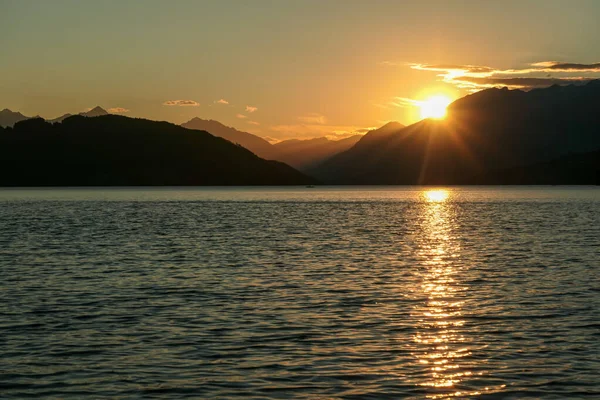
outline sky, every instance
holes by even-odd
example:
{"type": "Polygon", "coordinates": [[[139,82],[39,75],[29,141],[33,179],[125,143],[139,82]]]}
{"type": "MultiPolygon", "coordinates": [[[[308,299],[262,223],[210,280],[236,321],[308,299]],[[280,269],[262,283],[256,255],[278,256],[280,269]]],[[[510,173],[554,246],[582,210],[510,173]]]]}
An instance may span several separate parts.
{"type": "Polygon", "coordinates": [[[274,140],[323,136],[342,137],[395,121],[410,125],[419,119],[418,101],[440,94],[454,99],[494,85],[528,89],[600,77],[600,23],[600,0],[522,0],[516,1],[444,0],[368,1],[346,0],[179,0],[175,1],[153,0],[0,0],[0,107],[48,118],[79,112],[97,105],[123,115],[182,123],[194,117],[214,120],[274,140]]]}

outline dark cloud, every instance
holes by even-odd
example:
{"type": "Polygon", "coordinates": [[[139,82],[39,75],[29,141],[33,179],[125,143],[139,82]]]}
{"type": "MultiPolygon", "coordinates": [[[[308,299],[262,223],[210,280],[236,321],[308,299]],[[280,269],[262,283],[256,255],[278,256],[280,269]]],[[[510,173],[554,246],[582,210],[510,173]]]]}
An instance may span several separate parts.
{"type": "Polygon", "coordinates": [[[491,77],[476,77],[463,76],[452,79],[456,82],[465,82],[480,86],[506,86],[524,88],[528,88],[545,87],[555,85],[580,84],[584,84],[594,79],[589,79],[576,77],[572,78],[546,78],[524,77],[513,77],[509,78],[491,77]]]}
{"type": "MultiPolygon", "coordinates": [[[[546,69],[556,71],[579,71],[596,72],[600,72],[600,63],[588,64],[568,63],[555,62],[551,63],[547,63],[546,69]]],[[[537,65],[543,65],[541,63],[537,65]]]]}
{"type": "MultiPolygon", "coordinates": [[[[600,63],[587,64],[552,61],[544,61],[527,65],[523,68],[507,69],[499,69],[488,66],[461,64],[410,64],[411,68],[419,70],[440,72],[439,76],[447,83],[452,84],[460,88],[475,91],[489,87],[506,86],[524,89],[529,89],[554,85],[583,84],[600,77],[595,75],[600,74],[600,63]]],[[[411,99],[400,99],[395,105],[401,106],[411,99]]]]}

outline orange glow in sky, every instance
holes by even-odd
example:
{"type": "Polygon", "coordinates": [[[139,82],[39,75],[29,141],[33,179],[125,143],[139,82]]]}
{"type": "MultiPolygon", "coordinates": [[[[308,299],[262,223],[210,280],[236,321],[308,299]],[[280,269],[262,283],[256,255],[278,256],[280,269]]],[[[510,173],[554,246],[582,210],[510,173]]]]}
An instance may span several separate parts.
{"type": "Polygon", "coordinates": [[[98,106],[121,115],[182,124],[196,117],[219,121],[225,125],[275,141],[321,137],[340,138],[363,133],[394,120],[408,126],[424,118],[444,118],[447,103],[485,88],[502,87],[527,90],[577,79],[600,78],[597,17],[600,13],[600,1],[560,2],[548,8],[543,0],[510,2],[422,0],[369,2],[354,0],[324,2],[319,0],[289,1],[255,0],[251,5],[239,0],[181,1],[176,6],[166,1],[126,2],[115,0],[77,2],[59,0],[43,2],[0,1],[0,39],[2,47],[0,106],[30,116],[38,115],[50,119],[98,106]],[[531,19],[543,9],[544,18],[531,19]],[[564,21],[577,21],[577,30],[564,21]],[[136,38],[135,47],[128,38],[136,38]]]}

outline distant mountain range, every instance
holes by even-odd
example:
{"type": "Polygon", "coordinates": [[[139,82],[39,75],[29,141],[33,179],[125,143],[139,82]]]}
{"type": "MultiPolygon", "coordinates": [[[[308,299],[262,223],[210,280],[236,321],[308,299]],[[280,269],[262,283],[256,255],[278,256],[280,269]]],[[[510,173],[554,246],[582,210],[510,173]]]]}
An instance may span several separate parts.
{"type": "Polygon", "coordinates": [[[584,86],[557,86],[525,92],[520,90],[488,89],[460,99],[449,106],[448,115],[444,120],[424,120],[410,126],[398,129],[387,125],[366,135],[350,149],[334,156],[308,172],[324,182],[339,184],[500,184],[510,183],[581,184],[597,184],[600,180],[597,159],[600,148],[600,81],[592,81],[584,86]],[[590,168],[584,174],[582,169],[590,168]]]}
{"type": "Polygon", "coordinates": [[[273,159],[274,150],[269,142],[262,138],[247,132],[240,131],[234,128],[226,126],[219,122],[214,120],[206,120],[199,118],[194,118],[187,122],[180,125],[184,127],[184,128],[209,132],[215,136],[223,138],[233,143],[239,144],[262,158],[269,159],[273,159]]]}
{"type": "MultiPolygon", "coordinates": [[[[108,115],[110,114],[104,109],[102,107],[96,106],[96,107],[88,111],[77,114],[82,116],[89,117],[94,117],[108,115]]],[[[69,113],[68,113],[54,119],[47,120],[47,122],[52,123],[57,123],[61,122],[67,118],[68,118],[74,115],[69,113]]]]}
{"type": "Polygon", "coordinates": [[[0,113],[0,127],[4,128],[7,127],[12,127],[15,123],[31,118],[26,116],[25,116],[19,112],[14,112],[8,109],[3,109],[0,113]]]}
{"type": "Polygon", "coordinates": [[[583,85],[556,86],[528,91],[501,89],[489,89],[462,98],[449,105],[447,118],[441,120],[427,119],[406,127],[396,121],[364,134],[337,141],[320,138],[309,140],[287,140],[274,145],[255,135],[228,127],[216,121],[195,118],[181,127],[172,124],[110,115],[99,107],[82,114],[53,120],[54,124],[7,110],[0,111],[0,186],[22,185],[200,185],[313,184],[318,181],[330,184],[412,184],[435,185],[471,184],[600,184],[600,80],[583,85]],[[296,167],[307,174],[301,173],[283,162],[296,167]]]}
{"type": "MultiPolygon", "coordinates": [[[[40,118],[39,116],[31,117],[26,116],[18,112],[14,112],[8,109],[3,109],[5,110],[0,111],[0,126],[4,128],[7,127],[12,127],[16,123],[25,120],[33,118],[40,118]]],[[[88,111],[79,113],[78,115],[89,117],[93,117],[105,115],[108,115],[109,113],[101,107],[98,106],[88,111]]],[[[62,122],[66,118],[73,116],[74,115],[68,113],[54,119],[47,120],[47,122],[52,123],[62,122]]]]}
{"type": "Polygon", "coordinates": [[[354,135],[352,136],[338,140],[330,140],[325,137],[321,137],[305,140],[299,140],[295,139],[282,141],[273,145],[275,152],[274,159],[284,162],[302,171],[308,171],[333,156],[350,148],[359,141],[362,135],[354,135]]]}
{"type": "MultiPolygon", "coordinates": [[[[224,125],[217,121],[195,118],[181,125],[188,129],[206,131],[218,137],[224,138],[231,142],[242,146],[264,159],[280,161],[292,166],[297,169],[305,171],[318,165],[322,162],[336,154],[348,149],[360,139],[362,135],[356,135],[340,140],[330,140],[324,137],[307,140],[287,140],[274,145],[259,136],[230,127],[224,125]]],[[[32,118],[6,109],[0,112],[0,126],[5,127],[11,127],[17,122],[32,118]]],[[[90,110],[75,115],[93,117],[109,115],[108,111],[98,106],[90,110]]],[[[74,114],[67,113],[59,117],[46,120],[50,123],[61,123],[68,118],[72,117],[74,114]]]]}
{"type": "Polygon", "coordinates": [[[59,123],[52,124],[40,118],[24,120],[16,123],[12,129],[0,128],[0,186],[62,186],[215,185],[297,185],[314,184],[315,180],[280,162],[263,160],[245,148],[205,132],[189,130],[173,124],[114,115],[106,115],[93,118],[73,115],[59,123]]]}
{"type": "Polygon", "coordinates": [[[181,125],[187,129],[204,130],[216,136],[224,138],[234,143],[240,144],[262,158],[280,161],[290,165],[302,171],[312,168],[334,155],[348,149],[360,139],[362,135],[356,135],[336,141],[321,137],[308,140],[286,140],[273,145],[261,137],[226,126],[217,121],[198,118],[193,119],[181,125]]]}

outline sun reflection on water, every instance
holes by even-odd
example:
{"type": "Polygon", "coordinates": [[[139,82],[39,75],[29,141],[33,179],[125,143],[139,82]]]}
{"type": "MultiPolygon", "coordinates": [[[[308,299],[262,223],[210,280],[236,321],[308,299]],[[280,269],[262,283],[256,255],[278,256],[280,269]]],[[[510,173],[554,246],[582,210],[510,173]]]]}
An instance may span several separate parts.
{"type": "Polygon", "coordinates": [[[449,197],[450,193],[448,190],[443,189],[440,189],[436,190],[429,190],[423,193],[423,194],[425,198],[428,202],[442,202],[446,201],[449,197]]]}
{"type": "Polygon", "coordinates": [[[413,354],[420,365],[428,368],[427,378],[417,384],[436,389],[429,397],[436,398],[470,396],[479,394],[479,392],[461,390],[458,385],[474,373],[463,360],[471,355],[471,350],[462,332],[465,322],[463,318],[463,308],[468,287],[461,281],[460,244],[453,235],[452,230],[455,219],[454,211],[448,200],[451,196],[450,190],[437,189],[423,192],[422,237],[418,251],[422,280],[422,284],[417,290],[417,296],[423,300],[415,306],[412,315],[416,322],[416,333],[413,338],[415,345],[413,354]]]}

